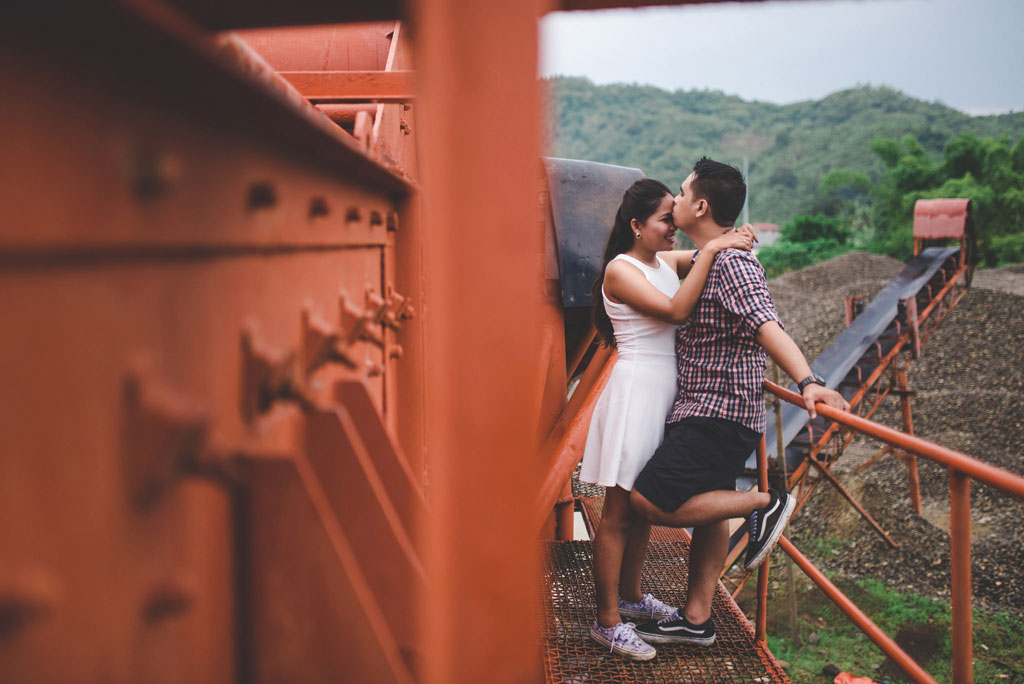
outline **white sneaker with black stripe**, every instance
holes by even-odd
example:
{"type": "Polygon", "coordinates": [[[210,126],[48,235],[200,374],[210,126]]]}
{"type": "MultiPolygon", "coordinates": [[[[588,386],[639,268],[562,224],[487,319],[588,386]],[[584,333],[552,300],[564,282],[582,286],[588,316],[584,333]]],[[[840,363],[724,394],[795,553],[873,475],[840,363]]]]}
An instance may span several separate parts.
{"type": "Polygon", "coordinates": [[[748,520],[748,526],[749,538],[744,566],[747,571],[751,571],[759,567],[768,556],[776,544],[793,512],[796,504],[795,498],[787,493],[771,489],[769,493],[771,498],[767,506],[752,512],[748,520]]]}
{"type": "Polygon", "coordinates": [[[644,623],[636,628],[636,633],[645,641],[651,643],[684,643],[703,646],[707,646],[713,644],[716,638],[716,631],[711,617],[701,625],[695,625],[682,616],[677,609],[674,614],[661,620],[644,623]]]}

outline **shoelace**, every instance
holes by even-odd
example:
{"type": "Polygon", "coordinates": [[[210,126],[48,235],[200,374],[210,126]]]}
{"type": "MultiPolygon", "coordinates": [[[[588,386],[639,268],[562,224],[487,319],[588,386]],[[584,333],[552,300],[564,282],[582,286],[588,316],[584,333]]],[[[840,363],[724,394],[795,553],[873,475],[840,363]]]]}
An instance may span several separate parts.
{"type": "Polygon", "coordinates": [[[665,609],[670,607],[662,601],[650,594],[646,594],[644,599],[650,610],[650,618],[653,620],[658,613],[663,611],[665,609]]]}
{"type": "Polygon", "coordinates": [[[760,516],[758,515],[760,510],[756,510],[751,513],[748,524],[749,542],[752,543],[757,539],[757,530],[760,516]]]}
{"type": "Polygon", "coordinates": [[[657,624],[664,624],[681,618],[677,610],[668,616],[659,620],[657,624]]]}
{"type": "Polygon", "coordinates": [[[627,646],[636,647],[639,639],[635,633],[635,623],[630,622],[628,623],[620,623],[615,626],[612,636],[610,652],[614,652],[614,647],[616,642],[625,632],[625,636],[622,640],[627,646]]]}

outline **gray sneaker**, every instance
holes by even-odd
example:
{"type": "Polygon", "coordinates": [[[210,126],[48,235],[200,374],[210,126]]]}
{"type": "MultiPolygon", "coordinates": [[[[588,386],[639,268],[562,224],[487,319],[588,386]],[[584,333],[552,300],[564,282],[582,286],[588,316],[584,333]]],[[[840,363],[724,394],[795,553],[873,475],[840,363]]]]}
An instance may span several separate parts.
{"type": "Polygon", "coordinates": [[[613,627],[603,627],[595,620],[590,631],[591,638],[599,644],[609,648],[609,651],[633,660],[644,661],[653,659],[657,654],[656,649],[638,637],[635,631],[635,624],[630,622],[626,623],[619,623],[613,627]]]}
{"type": "Polygon", "coordinates": [[[636,602],[629,602],[620,597],[618,599],[618,609],[621,617],[638,621],[658,620],[675,614],[676,608],[666,604],[649,593],[643,595],[642,601],[636,602]]]}

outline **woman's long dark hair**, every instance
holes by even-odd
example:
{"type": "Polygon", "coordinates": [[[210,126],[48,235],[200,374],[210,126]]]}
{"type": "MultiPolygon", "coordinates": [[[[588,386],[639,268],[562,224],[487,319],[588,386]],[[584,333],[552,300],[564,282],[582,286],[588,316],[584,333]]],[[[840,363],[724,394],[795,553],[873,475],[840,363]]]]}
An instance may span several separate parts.
{"type": "Polygon", "coordinates": [[[594,325],[599,336],[607,346],[615,347],[615,343],[613,327],[605,309],[602,291],[606,268],[609,262],[617,256],[628,251],[636,241],[631,225],[631,220],[635,218],[642,224],[655,213],[665,196],[672,194],[667,186],[656,180],[645,178],[636,181],[625,192],[621,203],[617,211],[608,241],[605,249],[601,268],[592,290],[592,310],[594,325]]]}

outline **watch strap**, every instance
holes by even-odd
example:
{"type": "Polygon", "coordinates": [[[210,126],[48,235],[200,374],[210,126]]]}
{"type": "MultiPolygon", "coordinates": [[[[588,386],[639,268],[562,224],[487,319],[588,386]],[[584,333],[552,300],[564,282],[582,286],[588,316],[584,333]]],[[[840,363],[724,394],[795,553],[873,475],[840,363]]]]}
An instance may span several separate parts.
{"type": "Polygon", "coordinates": [[[818,384],[824,387],[826,386],[825,380],[818,373],[812,373],[811,375],[805,378],[798,383],[798,389],[801,393],[804,388],[810,384],[818,384]]]}

